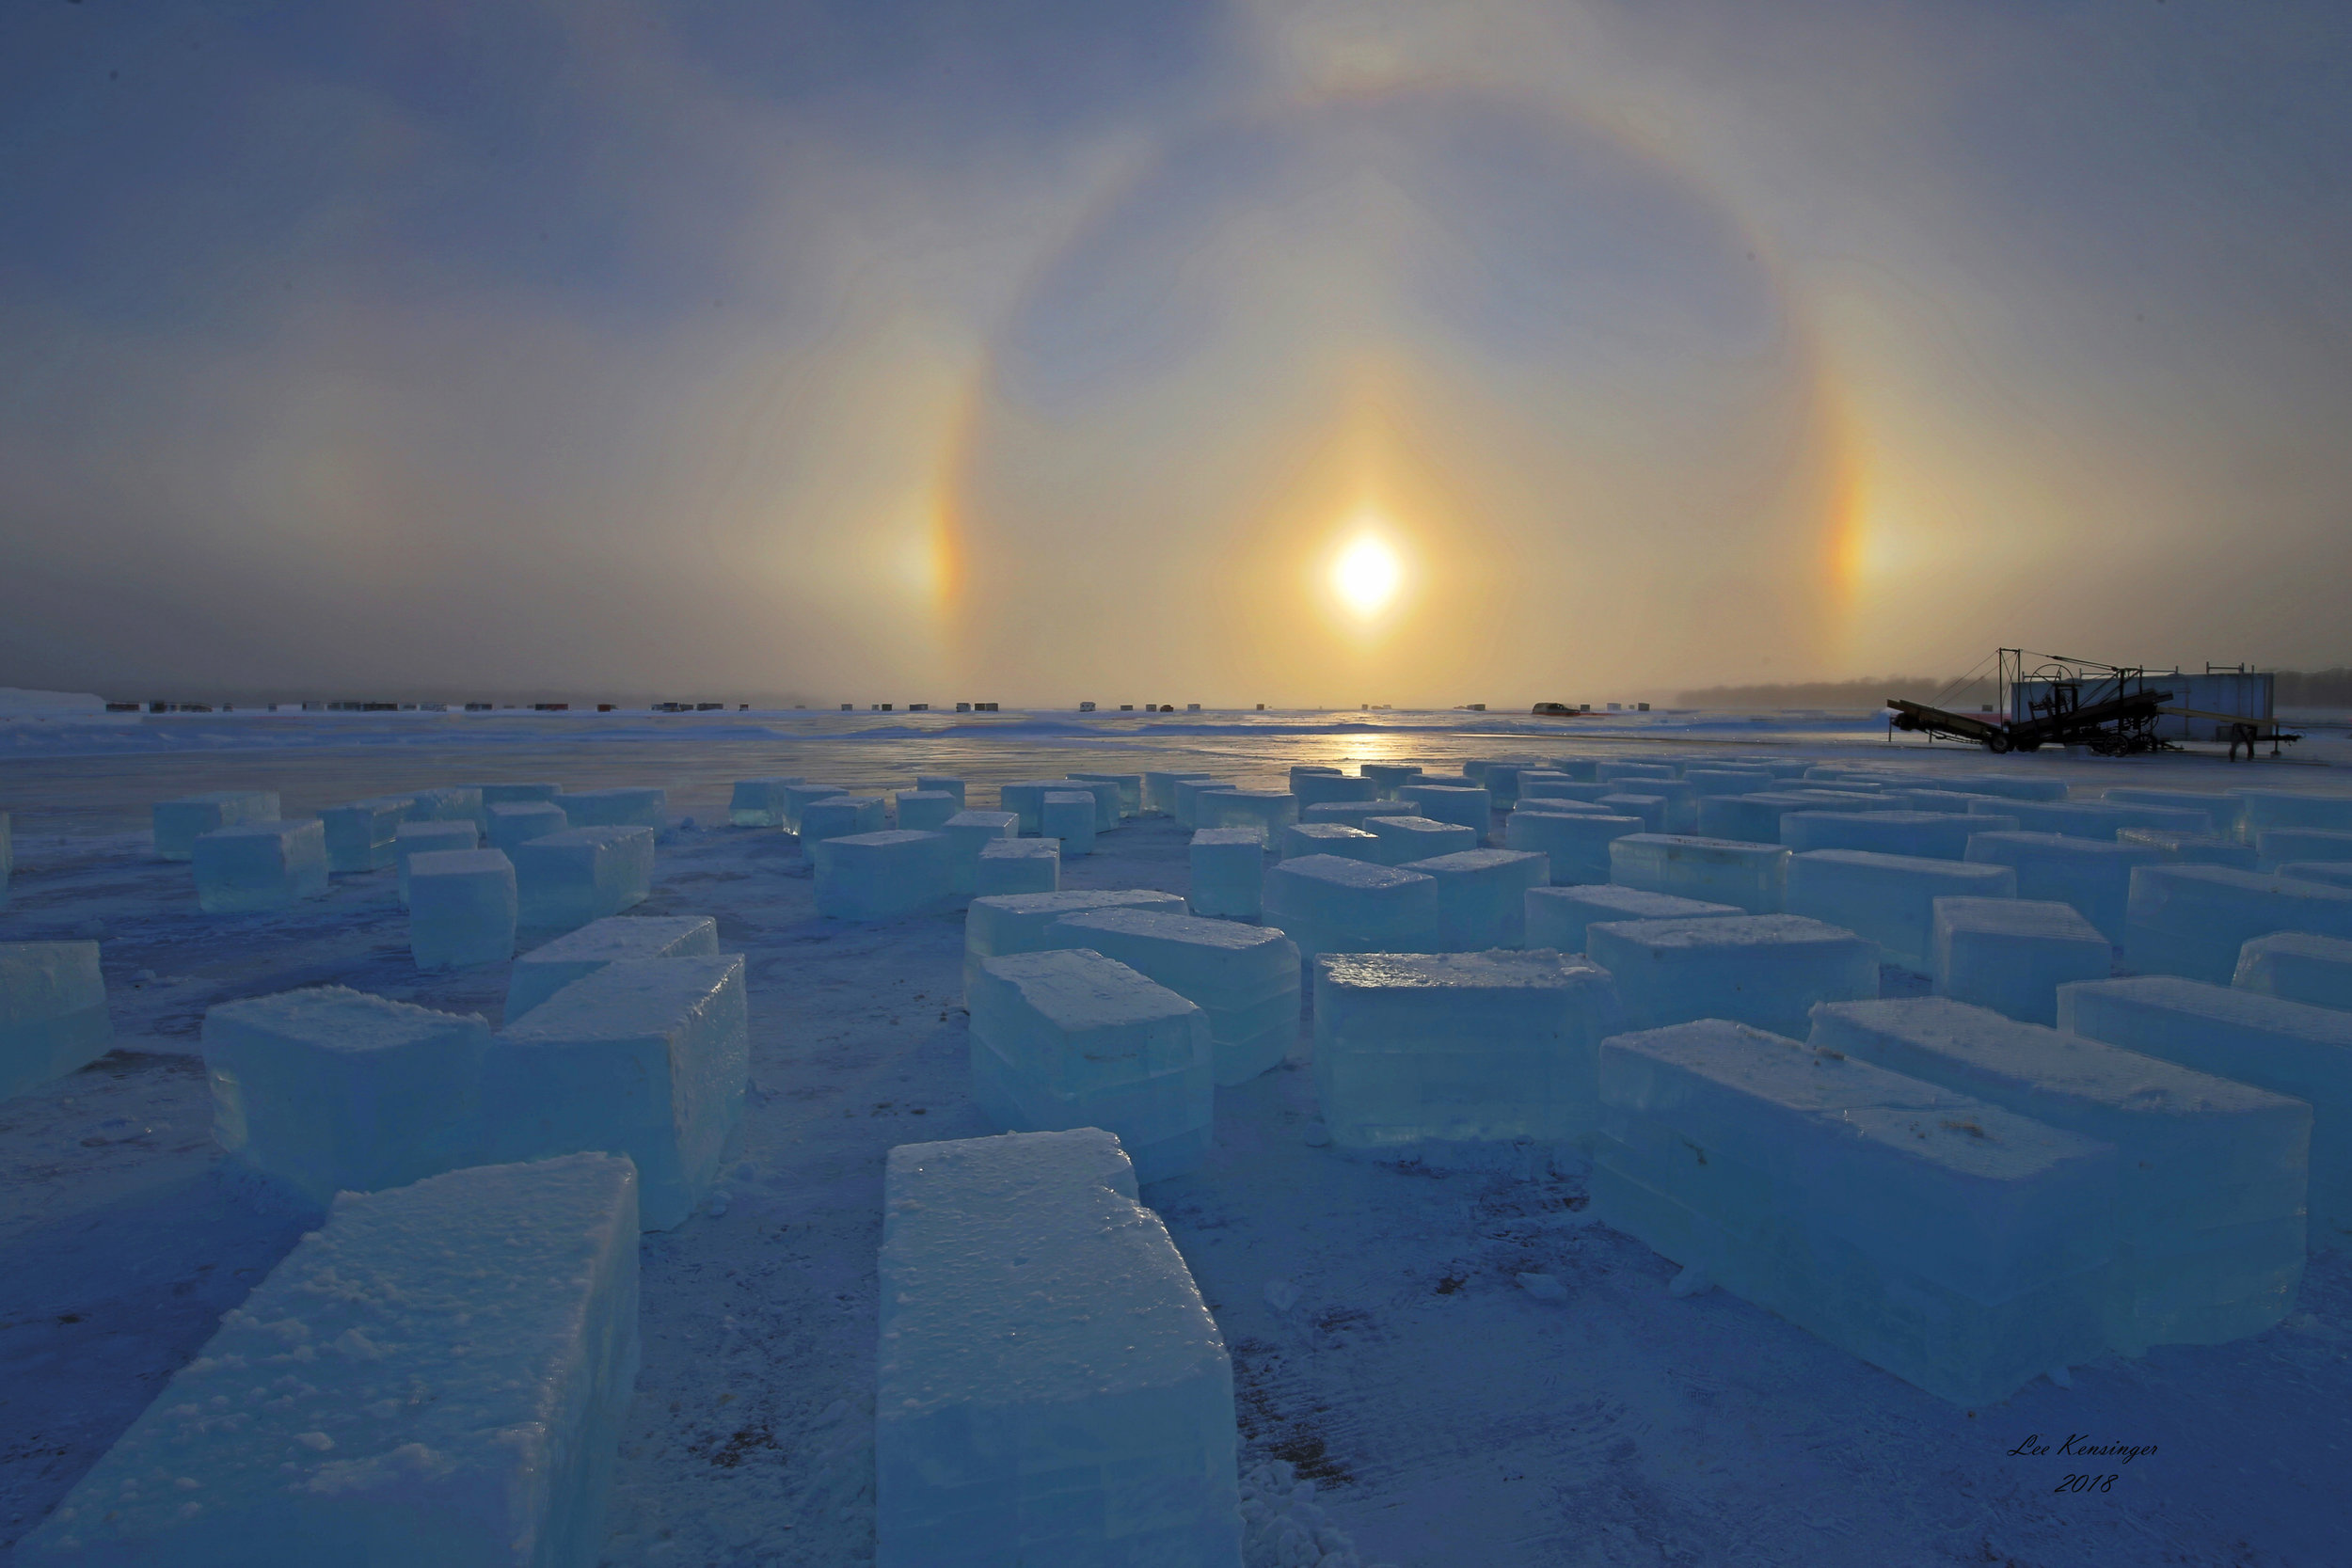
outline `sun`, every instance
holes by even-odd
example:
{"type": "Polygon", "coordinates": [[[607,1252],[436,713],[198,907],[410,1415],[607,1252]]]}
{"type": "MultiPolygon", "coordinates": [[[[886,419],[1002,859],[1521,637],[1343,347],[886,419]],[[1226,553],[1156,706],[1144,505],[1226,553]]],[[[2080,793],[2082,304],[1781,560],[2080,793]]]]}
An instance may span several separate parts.
{"type": "Polygon", "coordinates": [[[1403,578],[1403,564],[1395,551],[1376,537],[1365,535],[1349,544],[1338,556],[1332,567],[1331,583],[1340,599],[1359,615],[1369,617],[1387,608],[1396,595],[1403,578]]]}

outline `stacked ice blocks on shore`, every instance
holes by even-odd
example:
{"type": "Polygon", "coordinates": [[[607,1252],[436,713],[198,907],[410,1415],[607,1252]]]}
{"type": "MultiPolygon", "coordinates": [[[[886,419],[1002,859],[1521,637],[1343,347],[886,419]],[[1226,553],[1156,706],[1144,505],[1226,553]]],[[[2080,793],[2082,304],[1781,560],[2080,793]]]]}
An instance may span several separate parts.
{"type": "Polygon", "coordinates": [[[353,874],[376,870],[394,863],[394,842],[408,802],[407,797],[393,796],[365,800],[322,810],[320,816],[329,868],[333,873],[353,874]]]}
{"type": "Polygon", "coordinates": [[[2298,1100],[1942,998],[1825,1005],[1815,1011],[1810,1043],[1995,1104],[2010,1112],[2114,1146],[2118,1154],[2110,1341],[2130,1354],[2160,1343],[2221,1343],[2275,1325],[2289,1308],[2303,1271],[2311,1108],[2298,1100]]]}
{"type": "Polygon", "coordinates": [[[1428,952],[1436,942],[1438,911],[1436,879],[1421,873],[1331,856],[1310,856],[1281,863],[1266,873],[1264,920],[1292,938],[1311,973],[1314,958],[1324,953],[1428,952]]]}
{"type": "Polygon", "coordinates": [[[1134,1162],[1137,1180],[1152,1181],[1195,1169],[1204,1158],[1212,1137],[1215,1061],[1207,1017],[1199,1006],[1127,966],[1089,949],[1060,949],[981,959],[968,991],[970,1052],[975,1101],[993,1125],[1009,1132],[1042,1132],[1098,1127],[1117,1135],[1134,1162]]]}
{"type": "Polygon", "coordinates": [[[1587,929],[1594,923],[1725,917],[1744,913],[1737,908],[1603,883],[1532,888],[1523,895],[1524,945],[1531,948],[1549,948],[1567,953],[1583,953],[1587,929]]]}
{"type": "Polygon", "coordinates": [[[1935,993],[2031,1023],[2054,1024],[2058,986],[2077,981],[2106,978],[2112,973],[2112,948],[2106,938],[2070,906],[2059,903],[2007,898],[1938,897],[1934,902],[1934,924],[1930,971],[1935,993]]]}
{"type": "Polygon", "coordinates": [[[719,950],[715,921],[707,915],[612,917],[598,920],[546,943],[516,958],[510,971],[504,1007],[504,1022],[510,1024],[568,985],[620,960],[716,956],[719,950]]]}
{"type": "Polygon", "coordinates": [[[2289,931],[2254,939],[2244,943],[2232,983],[2233,987],[2328,1008],[2352,1009],[2352,941],[2289,931]]]}
{"type": "Polygon", "coordinates": [[[637,1187],[627,1159],[583,1154],[534,1164],[469,1167],[388,1192],[342,1195],[321,1228],[305,1235],[17,1551],[24,1564],[410,1564],[592,1568],[602,1555],[606,1497],[639,1359],[637,1187]]]}
{"type": "Polygon", "coordinates": [[[1612,876],[1611,844],[1644,831],[1645,824],[1633,816],[1528,810],[1524,804],[1504,822],[1504,844],[1513,849],[1546,855],[1554,885],[1607,883],[1612,876]]]}
{"type": "Polygon", "coordinates": [[[328,892],[329,872],[323,823],[314,819],[246,822],[200,834],[194,842],[192,856],[199,906],[207,913],[245,912],[282,908],[328,892]]]}
{"type": "Polygon", "coordinates": [[[1064,914],[1048,927],[1045,939],[1056,947],[1090,949],[1129,967],[1197,1005],[1206,1016],[1213,1048],[1215,1083],[1222,1086],[1240,1084],[1280,1064],[1296,1039],[1301,1011],[1299,958],[1295,945],[1279,930],[1166,911],[1156,908],[1113,907],[1064,914]]]}
{"type": "Polygon", "coordinates": [[[637,905],[649,896],[655,855],[654,832],[646,827],[575,827],[524,843],[512,851],[518,885],[520,927],[530,930],[568,930],[637,905]]]}
{"type": "Polygon", "coordinates": [[[1855,850],[1826,849],[1794,853],[1788,867],[1786,911],[1849,929],[1877,943],[1882,960],[1925,974],[1931,967],[1935,901],[1942,897],[1998,899],[2016,896],[2016,874],[2008,866],[1855,850]]]}
{"type": "Polygon", "coordinates": [[[1941,1087],[1725,1021],[1710,1020],[1603,1040],[1597,1071],[1601,1132],[1590,1189],[1602,1219],[1740,1296],[1943,1399],[1974,1407],[1998,1401],[2043,1371],[2090,1359],[2106,1350],[2118,1157],[2111,1145],[2044,1125],[1941,1087]]]}
{"type": "Polygon", "coordinates": [[[1256,920],[1262,912],[1265,869],[1263,841],[1257,827],[1200,828],[1194,832],[1188,847],[1189,909],[1196,915],[1245,920],[1256,920]]]}
{"type": "Polygon", "coordinates": [[[1578,1138],[1595,1126],[1595,1053],[1601,1039],[1623,1029],[1624,1019],[1611,977],[1587,959],[1546,950],[1442,954],[1327,954],[1315,962],[1314,1073],[1319,1108],[1336,1145],[1358,1149],[1512,1143],[1522,1138],[1551,1145],[1578,1138]]]}
{"type": "Polygon", "coordinates": [[[2169,864],[2138,866],[2132,875],[2122,943],[2128,962],[2144,973],[2175,974],[2225,985],[2233,975],[2246,940],[2289,930],[2352,939],[2352,889],[2267,873],[2240,871],[2219,866],[2169,864]]]}
{"type": "Polygon", "coordinates": [[[411,955],[420,970],[457,969],[503,962],[514,956],[518,911],[517,887],[514,866],[505,853],[490,848],[432,852],[415,856],[409,863],[409,917],[411,955]]]}
{"type": "Polygon", "coordinates": [[[1163,1223],[1137,1201],[1136,1175],[1115,1136],[1090,1128],[906,1146],[890,1150],[885,1172],[875,1411],[875,1560],[879,1568],[993,1568],[1003,1563],[1240,1566],[1241,1543],[1231,1365],[1218,1330],[1163,1223]]]}
{"type": "Polygon", "coordinates": [[[1611,880],[1622,885],[1709,902],[1729,903],[1756,915],[1780,912],[1784,906],[1789,850],[1778,845],[1672,834],[1642,833],[1614,838],[1610,844],[1611,880]]]}
{"type": "Polygon", "coordinates": [[[1437,881],[1437,927],[1433,951],[1465,953],[1525,945],[1525,896],[1530,890],[1549,885],[1549,863],[1542,854],[1505,849],[1471,849],[1410,863],[1399,868],[1429,876],[1437,881]]]}
{"type": "Polygon", "coordinates": [[[197,837],[228,826],[278,820],[279,814],[279,797],[273,791],[231,790],[212,792],[158,803],[152,809],[152,833],[158,856],[166,861],[187,861],[192,859],[197,837]]]}
{"type": "Polygon", "coordinates": [[[953,895],[953,843],[944,832],[894,830],[848,835],[825,841],[816,861],[815,892],[818,913],[832,918],[857,921],[881,921],[901,918],[946,906],[953,895]]]}
{"type": "Polygon", "coordinates": [[[111,1026],[98,942],[93,941],[0,942],[0,1101],[81,1069],[111,1049],[111,1026]]]}
{"type": "Polygon", "coordinates": [[[1851,931],[1795,915],[1739,915],[1589,924],[1585,932],[1585,954],[1613,974],[1631,1026],[1645,1029],[1711,1018],[1733,1021],[1784,1035],[1802,1036],[1816,1003],[1876,998],[1880,978],[1875,945],[1851,931]]]}

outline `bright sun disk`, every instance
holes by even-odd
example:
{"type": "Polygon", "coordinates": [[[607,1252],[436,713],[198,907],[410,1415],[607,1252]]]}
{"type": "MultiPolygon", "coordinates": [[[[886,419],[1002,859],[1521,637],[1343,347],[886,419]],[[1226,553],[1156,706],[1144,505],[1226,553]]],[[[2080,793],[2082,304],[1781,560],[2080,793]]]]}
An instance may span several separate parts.
{"type": "Polygon", "coordinates": [[[1367,536],[1351,543],[1339,556],[1332,569],[1332,584],[1340,598],[1359,614],[1371,615],[1385,608],[1394,596],[1402,578],[1402,564],[1395,552],[1379,540],[1367,536]]]}

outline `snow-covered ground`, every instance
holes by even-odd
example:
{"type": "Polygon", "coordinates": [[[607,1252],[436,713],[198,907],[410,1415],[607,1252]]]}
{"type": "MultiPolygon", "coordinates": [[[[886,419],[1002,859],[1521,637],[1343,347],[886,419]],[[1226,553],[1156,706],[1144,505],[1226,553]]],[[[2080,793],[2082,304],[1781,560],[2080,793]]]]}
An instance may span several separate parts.
{"type": "MultiPolygon", "coordinates": [[[[273,715],[49,716],[0,723],[0,808],[14,813],[18,868],[0,940],[102,939],[119,1048],[87,1070],[0,1105],[0,1562],[295,1240],[294,1222],[247,1208],[216,1179],[197,1032],[210,1004],[326,981],[499,1020],[504,969],[419,976],[389,872],[338,879],[329,896],[277,915],[203,917],[185,867],[150,860],[145,814],[154,800],[238,784],[279,790],[288,815],[402,787],[496,780],[668,786],[673,817],[645,913],[707,912],[750,965],[754,1090],[718,1212],[644,1240],[644,1363],[624,1442],[606,1558],[612,1564],[836,1564],[871,1557],[875,1266],[883,1154],[894,1144],[984,1132],[967,1090],[956,916],[853,927],[820,919],[793,838],[723,826],[730,780],[783,771],[874,790],[911,787],[915,771],[962,773],[983,805],[996,782],[1063,771],[1197,767],[1270,784],[1289,764],[1695,748],[1890,761],[1941,769],[1986,765],[1964,748],[1886,745],[1876,719],[1643,715],[1564,723],[1468,714],[907,715],[273,715]]],[[[2344,1477],[2352,1471],[2352,1259],[2315,1258],[2288,1321],[2253,1340],[2099,1362],[1974,1412],[1948,1406],[1720,1291],[1677,1299],[1663,1259],[1588,1219],[1576,1177],[1463,1175],[1347,1160],[1303,1141],[1313,1101],[1304,1041],[1291,1065],[1217,1097],[1218,1145],[1205,1170],[1145,1188],[1193,1269],[1232,1350],[1246,1469],[1288,1461],[1366,1560],[1400,1564],[2323,1564],[2348,1560],[2344,1477]],[[2069,1440],[2149,1449],[2129,1462],[2068,1456],[2069,1440]],[[1537,1300],[1515,1282],[1525,1272],[1559,1279],[1565,1299],[1537,1300]],[[2082,1473],[2120,1476],[2106,1491],[2060,1490],[2082,1473]]],[[[2253,781],[2352,788],[2352,743],[2320,727],[2286,765],[2040,755],[2001,765],[2073,782],[2215,789],[2253,781]]],[[[1184,833],[1156,817],[1127,827],[1064,868],[1064,886],[1184,888],[1184,833]]]]}

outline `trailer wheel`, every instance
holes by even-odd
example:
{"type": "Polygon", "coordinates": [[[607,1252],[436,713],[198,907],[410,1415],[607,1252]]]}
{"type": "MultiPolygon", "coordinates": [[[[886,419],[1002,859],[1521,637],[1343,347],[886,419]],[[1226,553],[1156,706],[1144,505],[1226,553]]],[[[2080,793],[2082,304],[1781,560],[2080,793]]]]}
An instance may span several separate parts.
{"type": "Polygon", "coordinates": [[[1989,752],[1996,755],[2008,753],[2011,749],[2011,743],[2008,734],[1996,731],[1986,737],[1985,744],[1989,752]]]}

